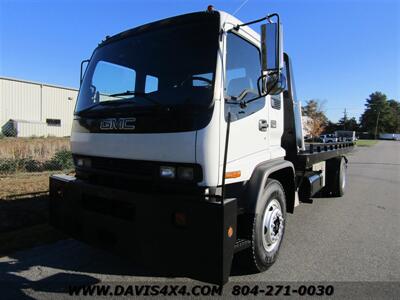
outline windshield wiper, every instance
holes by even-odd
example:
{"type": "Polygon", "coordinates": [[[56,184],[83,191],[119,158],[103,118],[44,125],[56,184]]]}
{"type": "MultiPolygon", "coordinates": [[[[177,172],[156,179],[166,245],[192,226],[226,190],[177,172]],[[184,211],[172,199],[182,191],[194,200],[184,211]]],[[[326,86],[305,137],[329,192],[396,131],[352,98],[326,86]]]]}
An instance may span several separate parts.
{"type": "MultiPolygon", "coordinates": [[[[163,104],[154,99],[149,96],[148,95],[147,93],[134,91],[127,90],[127,91],[119,93],[117,93],[109,95],[107,95],[111,97],[126,96],[137,96],[141,97],[158,106],[164,106],[163,104]]],[[[109,102],[113,102],[111,101],[106,101],[109,102]]],[[[120,101],[115,101],[118,102],[120,101]]]]}
{"type": "MultiPolygon", "coordinates": [[[[129,103],[136,103],[136,101],[131,99],[123,99],[119,100],[112,100],[102,101],[94,104],[76,113],[79,115],[83,115],[92,110],[98,107],[105,106],[118,106],[123,105],[129,103]]],[[[126,96],[130,96],[130,95],[142,97],[152,103],[157,107],[165,107],[166,111],[170,111],[171,109],[172,108],[159,102],[158,101],[151,98],[145,93],[138,92],[132,91],[125,91],[127,92],[113,94],[107,96],[113,97],[126,96]]]]}
{"type": "MultiPolygon", "coordinates": [[[[118,106],[124,104],[125,104],[129,101],[119,100],[107,100],[109,101],[104,101],[96,103],[76,113],[80,114],[78,115],[84,114],[100,106],[118,106]]],[[[131,102],[130,100],[129,102],[131,102]]]]}

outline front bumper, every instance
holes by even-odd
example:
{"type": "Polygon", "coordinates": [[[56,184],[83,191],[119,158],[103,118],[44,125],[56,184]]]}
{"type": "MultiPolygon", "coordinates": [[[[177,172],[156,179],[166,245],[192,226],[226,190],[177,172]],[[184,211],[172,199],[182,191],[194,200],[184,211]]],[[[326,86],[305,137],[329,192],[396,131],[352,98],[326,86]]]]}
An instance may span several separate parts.
{"type": "Polygon", "coordinates": [[[142,194],[89,184],[70,176],[60,175],[50,176],[50,223],[59,230],[77,239],[129,258],[137,263],[146,267],[153,271],[171,276],[184,276],[215,284],[225,284],[228,280],[230,272],[236,238],[237,199],[226,199],[224,203],[207,201],[198,196],[189,197],[185,196],[153,194],[142,194]],[[177,224],[176,213],[180,217],[177,224]]]}

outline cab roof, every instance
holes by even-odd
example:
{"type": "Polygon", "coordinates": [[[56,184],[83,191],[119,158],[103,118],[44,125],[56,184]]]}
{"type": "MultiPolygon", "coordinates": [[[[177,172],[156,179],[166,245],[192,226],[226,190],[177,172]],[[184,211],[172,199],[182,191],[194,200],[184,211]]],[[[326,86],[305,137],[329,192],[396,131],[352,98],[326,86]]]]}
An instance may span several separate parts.
{"type": "MultiPolygon", "coordinates": [[[[121,32],[112,36],[107,36],[100,44],[99,42],[99,47],[110,43],[117,40],[123,39],[129,36],[132,36],[154,30],[160,29],[168,25],[172,24],[177,25],[199,21],[207,20],[207,18],[213,19],[214,18],[219,18],[220,28],[227,30],[231,29],[239,24],[243,24],[243,22],[238,19],[230,14],[223,11],[214,10],[210,12],[206,11],[196,12],[180,15],[152,22],[121,32]]],[[[258,42],[260,41],[260,37],[258,33],[248,26],[240,27],[240,31],[244,31],[247,35],[251,36],[254,40],[258,42]]]]}

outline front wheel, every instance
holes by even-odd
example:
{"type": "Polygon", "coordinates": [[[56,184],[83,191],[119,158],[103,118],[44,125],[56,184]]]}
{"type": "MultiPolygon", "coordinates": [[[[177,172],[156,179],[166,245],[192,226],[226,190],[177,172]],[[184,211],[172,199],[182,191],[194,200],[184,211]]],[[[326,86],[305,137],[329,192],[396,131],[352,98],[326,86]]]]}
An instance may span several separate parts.
{"type": "Polygon", "coordinates": [[[248,222],[252,224],[251,233],[251,247],[239,254],[239,264],[244,265],[253,272],[261,272],[266,270],[276,261],[278,254],[284,235],[286,219],[286,202],[284,189],[278,180],[268,179],[261,198],[257,204],[255,215],[249,216],[252,222],[248,222]]]}

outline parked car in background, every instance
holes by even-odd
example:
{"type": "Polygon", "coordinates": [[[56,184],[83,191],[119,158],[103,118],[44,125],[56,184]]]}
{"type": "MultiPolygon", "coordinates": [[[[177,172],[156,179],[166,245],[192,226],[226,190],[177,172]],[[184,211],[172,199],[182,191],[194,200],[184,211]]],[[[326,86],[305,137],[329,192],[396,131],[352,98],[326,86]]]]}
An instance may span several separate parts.
{"type": "Polygon", "coordinates": [[[356,138],[355,131],[350,131],[340,130],[335,132],[335,136],[339,139],[337,140],[341,142],[348,141],[356,141],[356,138]]]}
{"type": "Polygon", "coordinates": [[[380,133],[379,135],[379,139],[388,140],[400,140],[400,133],[380,133]]]}
{"type": "Polygon", "coordinates": [[[336,134],[324,134],[326,135],[321,135],[320,137],[320,141],[323,143],[333,143],[338,142],[338,138],[334,135],[336,134]]]}

